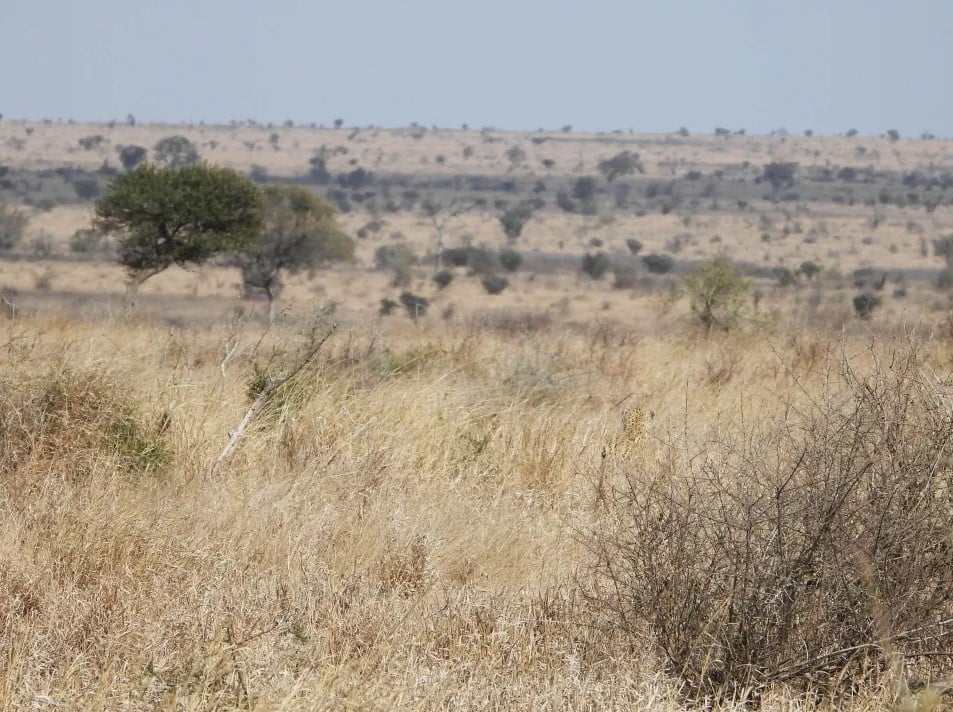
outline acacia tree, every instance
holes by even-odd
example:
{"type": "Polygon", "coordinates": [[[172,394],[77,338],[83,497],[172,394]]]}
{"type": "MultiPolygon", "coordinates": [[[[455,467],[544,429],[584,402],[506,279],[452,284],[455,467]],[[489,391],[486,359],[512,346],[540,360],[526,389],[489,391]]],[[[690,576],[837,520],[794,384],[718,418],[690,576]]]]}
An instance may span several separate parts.
{"type": "Polygon", "coordinates": [[[154,148],[156,162],[167,167],[178,168],[196,164],[200,161],[200,157],[193,143],[184,136],[180,135],[166,137],[158,141],[154,148]]]}
{"type": "Polygon", "coordinates": [[[262,194],[249,180],[230,169],[206,164],[177,168],[163,168],[146,163],[127,173],[116,176],[96,204],[93,229],[105,234],[118,234],[118,260],[129,272],[128,290],[134,294],[143,282],[173,265],[202,264],[214,255],[248,249],[261,231],[263,216],[262,194]]]}
{"type": "Polygon", "coordinates": [[[436,240],[435,245],[435,274],[440,272],[444,267],[443,261],[445,249],[445,233],[448,222],[472,208],[473,201],[466,199],[453,198],[445,210],[441,203],[430,199],[426,200],[421,206],[423,210],[430,218],[434,228],[436,240]]]}
{"type": "Polygon", "coordinates": [[[533,204],[523,201],[511,207],[506,208],[498,218],[509,244],[515,244],[521,234],[524,227],[533,216],[533,204]]]}
{"type": "Polygon", "coordinates": [[[274,318],[274,301],[281,288],[281,273],[313,268],[329,262],[349,260],[354,256],[355,244],[352,238],[345,234],[335,222],[336,211],[333,207],[305,188],[293,185],[275,184],[263,188],[264,210],[264,226],[253,247],[238,257],[246,293],[256,290],[264,291],[269,303],[269,320],[274,318]]]}
{"type": "Polygon", "coordinates": [[[686,277],[679,293],[688,296],[690,308],[707,334],[714,328],[727,331],[734,327],[740,320],[750,287],[750,281],[744,278],[733,264],[724,255],[719,255],[686,277]]]}

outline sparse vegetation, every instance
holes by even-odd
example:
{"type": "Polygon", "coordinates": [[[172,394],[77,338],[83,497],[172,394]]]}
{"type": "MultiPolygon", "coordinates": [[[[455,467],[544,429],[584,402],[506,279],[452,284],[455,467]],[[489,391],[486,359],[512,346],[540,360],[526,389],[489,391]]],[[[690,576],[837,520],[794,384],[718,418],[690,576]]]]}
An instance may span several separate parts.
{"type": "MultiPolygon", "coordinates": [[[[942,161],[947,142],[803,136],[780,130],[769,136],[687,134],[459,132],[435,128],[282,128],[250,121],[217,126],[37,126],[0,122],[0,202],[30,222],[0,261],[0,700],[2,709],[314,709],[563,709],[860,710],[942,709],[953,672],[948,538],[953,312],[947,288],[953,281],[945,234],[953,181],[942,161]],[[257,195],[286,191],[250,238],[201,255],[187,249],[137,296],[135,310],[123,309],[120,243],[136,230],[91,230],[79,192],[117,183],[117,146],[150,145],[171,132],[258,182],[257,195]],[[262,257],[260,277],[282,283],[281,311],[240,298],[257,290],[240,268],[262,257]],[[612,175],[599,161],[637,147],[641,169],[612,175]],[[767,179],[765,163],[798,160],[792,183],[767,179]],[[512,238],[499,219],[517,207],[532,215],[512,238]],[[273,236],[285,243],[274,261],[258,253],[273,236]],[[87,150],[76,140],[101,131],[109,138],[87,150]],[[308,240],[329,231],[341,244],[308,240]]],[[[164,192],[143,189],[126,207],[147,211],[164,192]]]]}
{"type": "Polygon", "coordinates": [[[504,277],[494,274],[488,274],[483,277],[481,281],[482,285],[488,294],[493,295],[500,294],[509,284],[508,280],[504,277]]]}
{"type": "Polygon", "coordinates": [[[596,280],[601,279],[612,267],[611,261],[608,255],[604,252],[599,251],[594,253],[587,253],[583,256],[581,264],[581,269],[583,273],[596,280]]]}
{"type": "Polygon", "coordinates": [[[29,221],[27,214],[22,210],[17,208],[0,204],[0,252],[5,252],[14,248],[24,237],[29,221]]]}

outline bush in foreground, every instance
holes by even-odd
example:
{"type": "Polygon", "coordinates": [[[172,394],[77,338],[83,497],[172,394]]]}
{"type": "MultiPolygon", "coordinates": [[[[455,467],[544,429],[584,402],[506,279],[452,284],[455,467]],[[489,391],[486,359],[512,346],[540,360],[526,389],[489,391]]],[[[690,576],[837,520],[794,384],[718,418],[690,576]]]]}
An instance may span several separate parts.
{"type": "Polygon", "coordinates": [[[950,658],[933,654],[953,648],[953,547],[950,543],[949,511],[953,489],[953,379],[936,377],[914,345],[881,356],[866,354],[872,365],[867,375],[854,368],[859,357],[834,356],[819,382],[823,384],[819,398],[790,395],[772,420],[737,421],[700,449],[686,435],[630,469],[609,499],[613,514],[593,538],[601,584],[593,590],[592,601],[612,615],[617,627],[634,637],[651,639],[670,674],[680,679],[690,698],[756,698],[773,685],[844,690],[875,679],[899,660],[913,673],[949,673],[950,658]]]}

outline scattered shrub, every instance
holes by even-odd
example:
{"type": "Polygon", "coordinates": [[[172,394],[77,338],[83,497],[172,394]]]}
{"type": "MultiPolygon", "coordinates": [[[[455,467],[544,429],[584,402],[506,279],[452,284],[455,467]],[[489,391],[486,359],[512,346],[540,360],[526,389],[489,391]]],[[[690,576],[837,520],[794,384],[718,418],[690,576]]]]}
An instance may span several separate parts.
{"type": "Polygon", "coordinates": [[[873,313],[881,304],[881,298],[868,292],[864,292],[854,297],[852,302],[854,311],[857,316],[862,319],[869,319],[873,313]]]}
{"type": "Polygon", "coordinates": [[[95,150],[97,148],[106,140],[102,135],[92,135],[90,136],[83,137],[78,140],[80,147],[87,151],[95,150]]]}
{"type": "Polygon", "coordinates": [[[404,306],[410,318],[416,324],[419,318],[425,316],[430,305],[429,300],[424,297],[406,291],[400,294],[399,299],[400,303],[404,306]]]}
{"type": "Polygon", "coordinates": [[[200,162],[200,157],[196,148],[185,136],[177,135],[163,138],[154,147],[155,162],[160,165],[171,168],[179,168],[194,165],[200,162]]]}
{"type": "Polygon", "coordinates": [[[515,242],[520,236],[525,225],[533,217],[533,209],[532,205],[526,202],[522,202],[505,210],[499,218],[500,223],[505,235],[510,242],[515,242]]]}
{"type": "Polygon", "coordinates": [[[393,285],[398,286],[409,283],[412,273],[413,266],[417,261],[417,257],[408,245],[399,242],[399,244],[383,245],[377,248],[374,255],[374,261],[377,269],[383,271],[391,271],[393,275],[393,285]]]}
{"type": "Polygon", "coordinates": [[[616,289],[629,289],[636,286],[638,277],[638,272],[636,268],[630,265],[616,265],[614,268],[614,278],[612,286],[616,289]]]}
{"type": "Polygon", "coordinates": [[[378,312],[380,316],[390,316],[400,303],[390,298],[382,298],[380,301],[380,306],[378,312]]]}
{"type": "Polygon", "coordinates": [[[79,200],[89,201],[94,200],[101,194],[101,190],[99,182],[93,178],[85,177],[74,179],[73,186],[79,200]]]}
{"type": "Polygon", "coordinates": [[[0,203],[0,251],[8,251],[15,247],[17,243],[21,241],[26,231],[29,219],[26,213],[19,209],[5,206],[0,203]]]}
{"type": "Polygon", "coordinates": [[[497,295],[507,288],[509,284],[508,280],[504,277],[494,274],[487,274],[482,278],[481,283],[488,294],[497,295]]]}
{"type": "Polygon", "coordinates": [[[624,175],[631,174],[635,172],[644,173],[644,169],[640,160],[639,154],[628,151],[623,151],[608,159],[600,161],[598,165],[599,170],[610,184],[618,177],[624,175]]]}
{"type": "Polygon", "coordinates": [[[119,155],[119,159],[123,167],[127,171],[131,171],[146,158],[147,151],[144,147],[136,145],[121,145],[116,147],[116,149],[119,155]]]}
{"type": "Polygon", "coordinates": [[[522,263],[523,259],[520,253],[511,249],[504,249],[499,252],[498,258],[499,262],[503,269],[509,272],[514,272],[518,270],[522,263]]]}
{"type": "Polygon", "coordinates": [[[813,261],[805,261],[800,264],[799,271],[802,275],[809,280],[813,280],[815,276],[819,274],[821,270],[821,267],[813,261]]]}
{"type": "Polygon", "coordinates": [[[70,250],[75,253],[85,255],[101,254],[109,251],[109,242],[107,237],[101,233],[87,228],[82,228],[75,231],[73,235],[69,240],[70,250]]]}
{"type": "Polygon", "coordinates": [[[627,238],[625,242],[626,242],[626,246],[632,255],[636,255],[643,249],[643,244],[638,239],[634,238],[627,238]]]}
{"type": "Polygon", "coordinates": [[[432,278],[436,285],[441,289],[446,288],[454,280],[454,273],[448,270],[442,270],[435,273],[432,278]]]}
{"type": "Polygon", "coordinates": [[[713,327],[726,332],[736,326],[741,318],[743,308],[747,300],[750,287],[750,281],[742,277],[737,268],[724,256],[718,256],[686,276],[679,292],[688,297],[690,309],[706,332],[710,332],[713,327]]]}
{"type": "Polygon", "coordinates": [[[604,252],[599,251],[594,253],[587,253],[582,257],[581,270],[590,277],[597,280],[602,278],[611,267],[611,261],[608,255],[604,252]]]}
{"type": "Polygon", "coordinates": [[[671,256],[663,254],[650,254],[642,256],[643,263],[648,270],[654,274],[664,274],[670,272],[674,267],[674,260],[671,256]]]}

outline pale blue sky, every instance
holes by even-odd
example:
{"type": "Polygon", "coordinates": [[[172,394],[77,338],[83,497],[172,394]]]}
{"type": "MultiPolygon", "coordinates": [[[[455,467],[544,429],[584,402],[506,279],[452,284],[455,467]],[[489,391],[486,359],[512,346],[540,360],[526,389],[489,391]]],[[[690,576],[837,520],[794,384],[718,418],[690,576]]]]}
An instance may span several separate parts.
{"type": "Polygon", "coordinates": [[[6,118],[106,120],[132,114],[142,121],[225,123],[232,119],[329,124],[339,116],[349,125],[405,126],[411,122],[446,127],[557,128],[565,124],[588,130],[672,131],[681,126],[703,133],[719,126],[762,134],[783,126],[793,132],[841,133],[852,127],[872,135],[894,127],[906,136],[929,132],[953,137],[953,0],[686,0],[679,2],[524,0],[367,0],[363,2],[287,0],[7,0],[0,37],[0,111],[6,118]]]}

